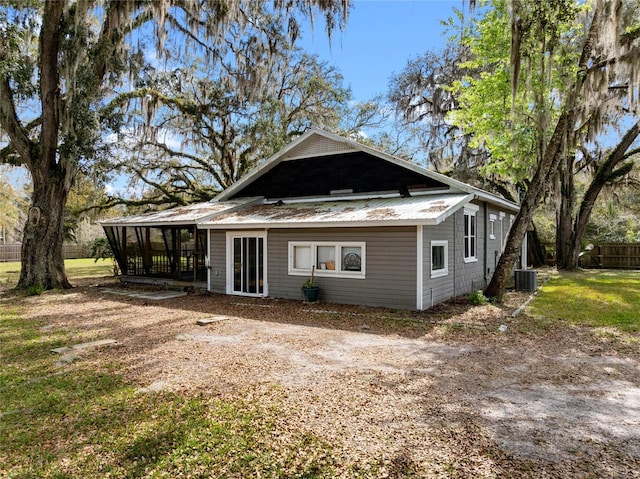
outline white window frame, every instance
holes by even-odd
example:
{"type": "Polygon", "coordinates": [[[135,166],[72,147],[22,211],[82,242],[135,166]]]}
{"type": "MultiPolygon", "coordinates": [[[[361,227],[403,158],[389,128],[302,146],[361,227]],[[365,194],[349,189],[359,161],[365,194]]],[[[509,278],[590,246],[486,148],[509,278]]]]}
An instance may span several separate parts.
{"type": "Polygon", "coordinates": [[[317,264],[317,253],[318,247],[334,246],[335,250],[335,270],[322,269],[316,268],[314,274],[318,277],[334,277],[360,279],[365,279],[366,275],[366,242],[319,241],[290,241],[288,244],[288,274],[292,276],[309,276],[312,269],[294,268],[294,247],[311,247],[311,263],[312,267],[317,264]],[[343,271],[341,250],[346,247],[359,247],[361,252],[361,271],[343,271]]]}
{"type": "Polygon", "coordinates": [[[498,217],[494,214],[490,214],[489,217],[489,237],[492,241],[496,239],[495,232],[495,225],[497,218],[498,217]]]}
{"type": "Polygon", "coordinates": [[[468,226],[469,236],[463,234],[464,241],[464,249],[466,250],[467,244],[470,255],[466,256],[466,251],[463,251],[465,255],[464,260],[465,263],[476,262],[478,261],[477,255],[478,239],[478,235],[477,233],[478,229],[477,216],[476,214],[479,210],[479,206],[471,204],[467,204],[464,209],[463,224],[463,232],[464,234],[464,226],[468,226]],[[471,217],[473,217],[474,230],[471,236],[471,217]],[[475,238],[472,243],[471,238],[475,238]],[[473,243],[474,248],[470,248],[473,243]]]}
{"type": "Polygon", "coordinates": [[[504,235],[504,225],[506,216],[506,212],[500,212],[499,214],[500,226],[500,236],[501,252],[504,250],[506,239],[504,235]]]}
{"type": "Polygon", "coordinates": [[[448,241],[444,240],[432,240],[431,243],[430,255],[431,257],[431,278],[443,277],[448,275],[448,241]],[[433,255],[433,247],[444,247],[444,268],[440,269],[434,270],[433,255]]]}

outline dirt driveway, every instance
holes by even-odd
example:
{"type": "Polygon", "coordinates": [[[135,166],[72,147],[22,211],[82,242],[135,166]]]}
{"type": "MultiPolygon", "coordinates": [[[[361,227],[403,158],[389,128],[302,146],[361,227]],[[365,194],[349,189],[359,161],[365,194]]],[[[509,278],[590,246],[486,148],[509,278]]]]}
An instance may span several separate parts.
{"type": "MultiPolygon", "coordinates": [[[[118,345],[87,354],[84,361],[102,361],[109,357],[123,364],[127,375],[140,386],[140,394],[166,389],[225,397],[246,397],[288,412],[280,417],[279,431],[309,431],[334,446],[343,465],[377,462],[379,477],[406,477],[410,471],[418,477],[640,477],[640,359],[638,345],[613,332],[598,332],[568,326],[544,328],[525,315],[511,320],[512,305],[503,309],[454,303],[423,313],[332,305],[199,294],[158,302],[117,296],[95,287],[28,298],[33,316],[45,320],[49,327],[79,328],[78,341],[106,338],[118,339],[118,345]],[[207,326],[197,326],[196,319],[219,319],[207,326]]],[[[348,466],[343,475],[350,478],[348,466]]]]}

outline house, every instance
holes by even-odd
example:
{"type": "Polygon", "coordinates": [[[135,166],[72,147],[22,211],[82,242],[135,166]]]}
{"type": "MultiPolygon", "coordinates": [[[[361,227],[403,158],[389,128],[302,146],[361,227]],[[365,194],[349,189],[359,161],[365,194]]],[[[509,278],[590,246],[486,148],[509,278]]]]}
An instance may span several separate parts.
{"type": "Polygon", "coordinates": [[[322,301],[422,310],[452,297],[483,288],[491,278],[518,206],[497,196],[353,141],[313,127],[300,137],[209,202],[110,221],[102,223],[124,277],[129,280],[188,281],[214,292],[226,294],[301,299],[301,284],[314,272],[322,301]]]}

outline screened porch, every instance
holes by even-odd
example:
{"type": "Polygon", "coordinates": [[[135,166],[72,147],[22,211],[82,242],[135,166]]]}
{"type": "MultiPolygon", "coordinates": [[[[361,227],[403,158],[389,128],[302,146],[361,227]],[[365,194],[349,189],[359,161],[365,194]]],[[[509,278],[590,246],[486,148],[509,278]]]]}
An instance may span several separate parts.
{"type": "Polygon", "coordinates": [[[182,225],[180,226],[103,226],[114,255],[123,276],[171,280],[181,282],[203,283],[206,288],[207,274],[207,234],[205,230],[198,230],[195,225],[182,225]]]}

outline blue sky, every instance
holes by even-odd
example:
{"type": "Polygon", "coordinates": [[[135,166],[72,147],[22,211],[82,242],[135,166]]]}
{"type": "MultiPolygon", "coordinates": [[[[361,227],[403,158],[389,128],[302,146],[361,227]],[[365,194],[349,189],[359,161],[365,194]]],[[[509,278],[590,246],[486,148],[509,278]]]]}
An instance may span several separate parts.
{"type": "Polygon", "coordinates": [[[351,87],[355,100],[365,101],[380,93],[387,93],[389,80],[393,73],[400,73],[409,59],[413,59],[426,51],[436,49],[444,45],[446,39],[444,27],[439,22],[453,16],[453,7],[463,10],[463,0],[352,0],[353,7],[350,13],[345,32],[335,32],[331,42],[327,38],[322,21],[317,18],[313,31],[305,31],[299,45],[309,53],[317,53],[320,58],[339,68],[344,77],[345,85],[351,87]]]}

